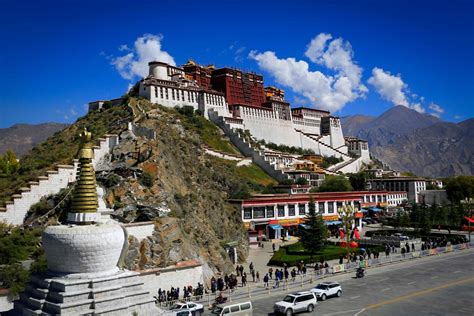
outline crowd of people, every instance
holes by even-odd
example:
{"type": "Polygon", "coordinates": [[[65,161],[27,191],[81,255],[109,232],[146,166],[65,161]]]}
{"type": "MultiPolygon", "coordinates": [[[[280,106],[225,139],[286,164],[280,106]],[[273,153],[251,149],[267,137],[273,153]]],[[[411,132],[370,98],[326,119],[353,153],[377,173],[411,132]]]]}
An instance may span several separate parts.
{"type": "Polygon", "coordinates": [[[171,289],[166,291],[159,288],[157,294],[155,298],[158,303],[162,303],[176,301],[181,299],[181,298],[185,300],[194,297],[200,298],[204,295],[205,291],[203,284],[199,283],[194,289],[191,285],[183,287],[182,295],[180,295],[180,287],[171,287],[171,289]]]}

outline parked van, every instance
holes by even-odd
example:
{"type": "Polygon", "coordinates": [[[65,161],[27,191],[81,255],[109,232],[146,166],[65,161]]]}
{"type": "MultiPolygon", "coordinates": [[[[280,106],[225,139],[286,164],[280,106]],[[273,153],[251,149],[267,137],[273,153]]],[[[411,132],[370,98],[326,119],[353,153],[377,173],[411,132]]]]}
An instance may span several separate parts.
{"type": "Polygon", "coordinates": [[[248,302],[237,303],[224,305],[224,306],[216,308],[213,312],[213,314],[222,315],[244,315],[249,316],[253,315],[253,307],[251,301],[246,301],[248,302]]]}

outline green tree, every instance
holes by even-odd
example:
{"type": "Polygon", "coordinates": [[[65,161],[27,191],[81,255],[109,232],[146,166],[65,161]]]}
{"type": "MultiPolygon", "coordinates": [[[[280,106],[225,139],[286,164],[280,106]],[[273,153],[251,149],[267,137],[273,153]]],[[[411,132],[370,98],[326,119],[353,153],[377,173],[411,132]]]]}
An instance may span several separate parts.
{"type": "Polygon", "coordinates": [[[474,176],[458,176],[456,177],[452,177],[445,180],[445,188],[447,192],[448,198],[452,203],[458,203],[462,200],[469,198],[474,198],[474,176]]]}
{"type": "Polygon", "coordinates": [[[323,184],[319,187],[318,191],[321,192],[339,192],[352,191],[353,189],[352,185],[346,177],[339,175],[335,176],[327,175],[325,180],[323,184]]]}
{"type": "Polygon", "coordinates": [[[300,240],[306,250],[312,254],[313,254],[322,249],[324,245],[325,241],[327,237],[327,228],[321,215],[316,213],[316,209],[315,205],[314,200],[310,199],[308,213],[305,218],[305,228],[300,231],[300,240]]]}
{"type": "Polygon", "coordinates": [[[346,246],[347,252],[348,254],[350,251],[350,245],[349,247],[350,241],[350,237],[352,229],[352,227],[355,217],[355,209],[350,205],[345,205],[337,210],[342,222],[342,226],[344,230],[346,242],[346,246]]]}
{"type": "Polygon", "coordinates": [[[307,179],[303,178],[304,177],[299,177],[296,181],[295,183],[299,185],[307,185],[308,183],[307,179]]]}
{"type": "Polygon", "coordinates": [[[20,167],[20,163],[18,161],[14,152],[10,150],[8,150],[4,155],[0,155],[0,172],[6,175],[9,175],[18,171],[20,167]]]}
{"type": "Polygon", "coordinates": [[[359,191],[365,190],[366,186],[367,174],[364,172],[357,172],[359,173],[354,173],[349,175],[349,180],[354,190],[361,190],[359,191]]]}

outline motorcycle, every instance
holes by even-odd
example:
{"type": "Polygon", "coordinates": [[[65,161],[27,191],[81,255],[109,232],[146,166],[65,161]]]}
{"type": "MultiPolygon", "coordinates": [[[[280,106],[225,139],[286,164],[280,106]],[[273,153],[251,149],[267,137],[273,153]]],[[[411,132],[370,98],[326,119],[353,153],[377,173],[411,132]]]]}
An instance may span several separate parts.
{"type": "Polygon", "coordinates": [[[356,272],[356,278],[363,278],[365,274],[365,270],[362,268],[358,268],[356,272]]]}
{"type": "Polygon", "coordinates": [[[218,296],[212,304],[211,309],[213,311],[220,305],[224,304],[227,300],[227,298],[222,296],[218,296]]]}

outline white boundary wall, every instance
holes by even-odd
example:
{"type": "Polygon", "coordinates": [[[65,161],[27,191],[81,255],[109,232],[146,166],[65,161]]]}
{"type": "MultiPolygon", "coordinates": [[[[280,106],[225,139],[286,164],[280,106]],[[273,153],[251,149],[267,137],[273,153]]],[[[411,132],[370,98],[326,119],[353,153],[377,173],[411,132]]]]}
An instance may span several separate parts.
{"type": "MultiPolygon", "coordinates": [[[[75,182],[78,165],[78,161],[74,160],[73,165],[58,165],[56,170],[47,171],[47,174],[38,178],[38,181],[29,183],[30,187],[21,188],[21,193],[12,195],[12,201],[6,203],[4,208],[0,208],[0,220],[13,225],[19,225],[23,224],[24,219],[31,206],[39,202],[41,198],[53,194],[57,194],[62,189],[66,188],[70,183],[75,182]]],[[[95,168],[98,164],[110,151],[114,147],[119,144],[119,139],[118,135],[106,135],[106,138],[99,138],[99,145],[93,147],[94,153],[93,164],[95,168]]]]}
{"type": "Polygon", "coordinates": [[[198,282],[204,284],[203,268],[201,264],[196,262],[195,264],[188,266],[178,267],[171,267],[146,271],[139,271],[141,280],[144,284],[144,290],[149,291],[153,296],[157,294],[159,288],[167,291],[174,287],[174,288],[178,287],[182,289],[185,286],[191,285],[195,288],[198,282]]]}

